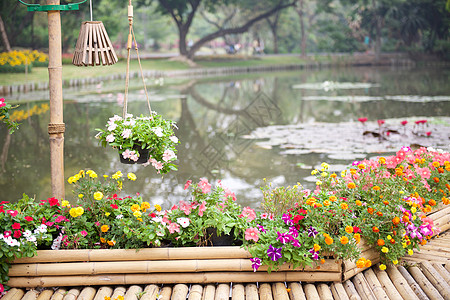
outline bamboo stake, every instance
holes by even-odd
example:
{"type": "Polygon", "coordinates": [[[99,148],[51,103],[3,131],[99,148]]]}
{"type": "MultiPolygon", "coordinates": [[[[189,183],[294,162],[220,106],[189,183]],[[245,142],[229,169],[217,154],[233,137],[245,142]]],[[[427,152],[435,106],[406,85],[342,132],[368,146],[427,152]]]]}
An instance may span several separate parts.
{"type": "Polygon", "coordinates": [[[312,284],[308,283],[303,286],[306,297],[309,300],[320,300],[320,297],[314,284],[312,284]]]}
{"type": "Polygon", "coordinates": [[[160,288],[156,285],[152,284],[151,285],[147,285],[144,289],[144,293],[145,292],[140,299],[141,300],[156,300],[157,296],[158,293],[160,288]]]}
{"type": "Polygon", "coordinates": [[[290,289],[289,294],[291,300],[306,300],[306,298],[301,284],[297,282],[292,282],[288,283],[288,288],[290,289]]]}
{"type": "Polygon", "coordinates": [[[219,284],[216,289],[215,296],[214,300],[227,300],[229,299],[230,289],[230,285],[228,284],[219,284]]]}
{"type": "Polygon", "coordinates": [[[187,285],[183,284],[178,284],[173,287],[173,293],[171,299],[172,300],[184,300],[188,297],[187,296],[189,289],[187,285]]]}
{"type": "Polygon", "coordinates": [[[80,294],[80,289],[76,288],[72,289],[70,289],[66,294],[63,299],[66,300],[76,300],[77,298],[80,294]]]}
{"type": "Polygon", "coordinates": [[[434,268],[429,261],[425,261],[420,264],[421,265],[421,269],[423,273],[426,277],[439,292],[445,299],[450,299],[450,286],[446,281],[434,268]]]}
{"type": "Polygon", "coordinates": [[[263,283],[259,285],[259,290],[258,288],[259,294],[259,296],[260,300],[273,300],[272,293],[272,289],[269,283],[263,283]]]}
{"type": "Polygon", "coordinates": [[[412,289],[408,284],[408,283],[397,268],[392,266],[388,266],[386,270],[391,280],[395,286],[397,290],[401,295],[404,299],[408,299],[408,298],[412,300],[414,299],[418,299],[418,298],[412,289]]]}
{"type": "Polygon", "coordinates": [[[376,266],[373,270],[377,277],[386,294],[388,295],[389,299],[394,300],[401,300],[403,299],[399,293],[398,292],[394,285],[389,278],[388,274],[384,271],[380,270],[378,266],[376,266]]]}
{"type": "Polygon", "coordinates": [[[343,285],[345,290],[350,299],[351,300],[361,300],[361,298],[356,290],[354,285],[351,280],[348,280],[343,283],[343,285]]]}
{"type": "Polygon", "coordinates": [[[43,290],[39,295],[36,300],[50,300],[54,292],[53,290],[47,289],[45,290],[43,290]]]}
{"type": "Polygon", "coordinates": [[[382,286],[378,280],[372,268],[369,268],[363,273],[366,280],[376,299],[389,299],[388,295],[384,291],[382,286]]]}
{"type": "Polygon", "coordinates": [[[442,300],[444,299],[440,294],[439,292],[426,277],[421,271],[418,267],[413,266],[408,269],[408,270],[415,280],[419,285],[428,297],[433,300],[442,300]]]}
{"type": "Polygon", "coordinates": [[[376,300],[376,298],[371,289],[364,276],[360,273],[359,273],[353,277],[352,281],[356,289],[363,300],[376,300]]]}
{"type": "Polygon", "coordinates": [[[124,296],[126,292],[126,288],[122,286],[120,286],[115,288],[112,297],[111,295],[111,299],[116,299],[120,296],[124,296]]]}
{"type": "Polygon", "coordinates": [[[214,300],[215,292],[215,286],[211,284],[209,284],[203,289],[203,293],[202,300],[214,300]]]}
{"type": "Polygon", "coordinates": [[[161,291],[160,296],[161,297],[160,300],[170,300],[170,299],[172,292],[172,288],[169,286],[164,286],[161,291]]]}
{"type": "Polygon", "coordinates": [[[65,295],[67,292],[67,290],[63,288],[60,288],[52,295],[51,300],[62,300],[65,295]]]}
{"type": "Polygon", "coordinates": [[[447,271],[442,265],[443,264],[432,263],[432,265],[437,272],[442,276],[447,283],[448,284],[450,285],[450,272],[447,271]]]}
{"type": "Polygon", "coordinates": [[[245,292],[246,300],[259,300],[258,292],[256,284],[247,284],[245,287],[245,292]]]}
{"type": "Polygon", "coordinates": [[[289,300],[288,292],[287,292],[285,284],[281,282],[277,282],[272,284],[272,290],[273,298],[277,300],[289,300]]]}
{"type": "Polygon", "coordinates": [[[243,285],[241,284],[234,284],[233,282],[232,293],[232,300],[245,300],[245,289],[243,285]]]}
{"type": "Polygon", "coordinates": [[[323,283],[319,283],[318,285],[317,283],[317,290],[321,300],[333,300],[333,296],[329,286],[327,284],[323,283]]]}
{"type": "Polygon", "coordinates": [[[139,299],[138,294],[142,293],[143,290],[141,286],[135,285],[131,285],[133,286],[130,286],[124,296],[124,300],[137,300],[139,299]]]}
{"type": "Polygon", "coordinates": [[[335,282],[331,284],[331,291],[334,298],[334,299],[339,300],[349,300],[349,298],[342,283],[336,282],[335,282]]]}
{"type": "Polygon", "coordinates": [[[39,292],[35,290],[30,290],[23,296],[22,300],[36,300],[38,296],[39,292]]]}
{"type": "Polygon", "coordinates": [[[81,292],[77,298],[77,300],[93,300],[94,296],[95,296],[96,290],[94,288],[90,287],[85,287],[81,292]]]}
{"type": "Polygon", "coordinates": [[[98,290],[94,298],[94,300],[105,300],[105,297],[111,297],[111,296],[113,292],[113,288],[104,286],[99,289],[98,290]]]}
{"type": "Polygon", "coordinates": [[[420,300],[427,300],[428,298],[424,291],[422,289],[417,283],[411,275],[403,266],[399,266],[398,269],[399,271],[406,280],[407,282],[410,286],[413,291],[420,300]]]}
{"type": "Polygon", "coordinates": [[[193,284],[190,289],[189,294],[188,300],[201,300],[202,298],[203,291],[203,287],[202,286],[198,284],[193,284]]]}

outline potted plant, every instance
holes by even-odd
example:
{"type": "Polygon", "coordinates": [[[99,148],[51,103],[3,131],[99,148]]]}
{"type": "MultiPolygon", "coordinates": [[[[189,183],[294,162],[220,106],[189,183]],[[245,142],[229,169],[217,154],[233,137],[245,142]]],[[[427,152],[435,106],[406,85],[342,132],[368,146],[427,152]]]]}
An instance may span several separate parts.
{"type": "Polygon", "coordinates": [[[99,140],[102,146],[106,147],[108,145],[118,150],[120,157],[122,163],[130,164],[139,163],[151,163],[159,173],[163,174],[173,170],[177,170],[177,166],[173,162],[177,159],[175,146],[179,143],[178,139],[175,135],[173,129],[176,125],[171,120],[167,120],[153,112],[152,115],[148,117],[143,116],[135,117],[131,114],[126,114],[125,119],[117,115],[110,117],[106,125],[106,129],[95,129],[100,132],[96,136],[99,140]]]}

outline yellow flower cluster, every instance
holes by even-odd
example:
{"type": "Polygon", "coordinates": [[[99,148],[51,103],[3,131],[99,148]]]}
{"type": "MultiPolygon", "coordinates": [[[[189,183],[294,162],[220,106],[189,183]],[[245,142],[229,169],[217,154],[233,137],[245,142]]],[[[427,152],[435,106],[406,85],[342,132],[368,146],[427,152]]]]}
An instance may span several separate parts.
{"type": "Polygon", "coordinates": [[[48,111],[49,109],[49,104],[43,104],[41,105],[35,105],[31,108],[27,110],[19,110],[17,109],[11,110],[9,119],[15,122],[19,122],[28,118],[34,115],[39,115],[44,113],[48,111]]]}
{"type": "Polygon", "coordinates": [[[48,61],[48,55],[44,53],[40,52],[36,50],[30,51],[32,50],[23,50],[19,51],[15,50],[13,51],[0,53],[0,67],[7,64],[11,66],[11,67],[23,65],[28,65],[35,61],[42,62],[42,63],[48,61]]]}
{"type": "Polygon", "coordinates": [[[81,207],[72,208],[69,210],[69,214],[73,217],[75,218],[76,217],[81,216],[84,212],[84,211],[83,207],[79,206],[81,207]]]}
{"type": "Polygon", "coordinates": [[[85,174],[84,170],[80,170],[78,173],[70,177],[69,176],[68,183],[71,184],[72,184],[76,182],[80,179],[85,176],[85,174]]]}

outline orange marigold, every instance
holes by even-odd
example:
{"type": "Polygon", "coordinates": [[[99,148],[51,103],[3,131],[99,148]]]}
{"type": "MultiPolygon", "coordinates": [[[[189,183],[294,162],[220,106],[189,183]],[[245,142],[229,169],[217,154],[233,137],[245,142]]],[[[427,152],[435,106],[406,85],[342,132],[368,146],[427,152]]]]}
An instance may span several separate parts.
{"type": "Polygon", "coordinates": [[[432,164],[433,166],[437,168],[438,166],[439,168],[440,164],[438,161],[434,161],[432,164]]]}
{"type": "Polygon", "coordinates": [[[397,216],[393,218],[392,221],[394,225],[396,225],[400,223],[400,218],[397,216]]]}
{"type": "Polygon", "coordinates": [[[348,237],[344,236],[343,235],[340,239],[341,244],[343,244],[344,245],[348,243],[349,241],[348,237]]]}
{"type": "Polygon", "coordinates": [[[379,210],[376,214],[379,216],[383,216],[383,213],[380,211],[379,210]]]}
{"type": "Polygon", "coordinates": [[[362,202],[360,200],[356,200],[355,203],[357,206],[362,206],[362,202]]]}
{"type": "Polygon", "coordinates": [[[390,241],[391,244],[395,244],[395,240],[391,238],[390,241]]]}
{"type": "Polygon", "coordinates": [[[379,229],[375,226],[373,226],[372,230],[374,233],[378,233],[379,231],[379,229]]]}
{"type": "Polygon", "coordinates": [[[369,214],[373,214],[374,213],[374,209],[370,207],[368,208],[367,209],[367,210],[369,214]]]}
{"type": "Polygon", "coordinates": [[[380,190],[381,188],[378,186],[374,186],[372,189],[376,191],[380,190]]]}
{"type": "Polygon", "coordinates": [[[389,203],[389,201],[385,200],[383,202],[384,205],[388,205],[389,203]]]}
{"type": "Polygon", "coordinates": [[[314,244],[313,248],[315,252],[318,252],[321,248],[321,246],[317,244],[314,244]]]}
{"type": "Polygon", "coordinates": [[[103,232],[107,232],[109,230],[109,226],[107,225],[102,225],[101,228],[102,233],[103,232]]]}
{"type": "Polygon", "coordinates": [[[450,204],[450,202],[449,198],[445,197],[442,197],[442,200],[443,204],[447,205],[450,204]]]}
{"type": "Polygon", "coordinates": [[[367,268],[371,267],[372,264],[370,260],[366,260],[365,263],[364,267],[367,268]]]}
{"type": "Polygon", "coordinates": [[[385,244],[385,243],[383,239],[378,239],[377,241],[377,245],[380,246],[386,245],[385,244]]]}
{"type": "Polygon", "coordinates": [[[357,268],[364,268],[365,266],[365,259],[363,258],[361,258],[357,260],[356,264],[357,268]]]}
{"type": "Polygon", "coordinates": [[[348,204],[346,203],[341,203],[340,205],[341,209],[345,210],[348,209],[348,204]]]}
{"type": "Polygon", "coordinates": [[[334,202],[338,199],[337,198],[336,196],[330,196],[329,199],[329,201],[334,202]]]}
{"type": "Polygon", "coordinates": [[[439,183],[439,178],[435,177],[433,179],[435,183],[439,183]]]}
{"type": "Polygon", "coordinates": [[[345,229],[346,232],[349,233],[353,233],[354,230],[352,226],[346,226],[345,229]]]}
{"type": "Polygon", "coordinates": [[[356,184],[353,182],[349,182],[347,185],[347,186],[349,189],[353,189],[356,188],[356,184]]]}
{"type": "Polygon", "coordinates": [[[327,245],[331,245],[332,244],[334,240],[329,236],[325,237],[325,242],[327,245]]]}
{"type": "Polygon", "coordinates": [[[361,239],[361,237],[359,233],[355,233],[353,236],[357,244],[359,244],[361,239]]]}
{"type": "Polygon", "coordinates": [[[428,202],[429,205],[431,206],[435,206],[436,205],[436,201],[434,199],[430,199],[428,202]]]}
{"type": "Polygon", "coordinates": [[[102,243],[106,243],[106,241],[102,236],[100,239],[101,244],[102,243]]]}
{"type": "Polygon", "coordinates": [[[384,164],[386,164],[386,159],[384,157],[380,157],[379,159],[379,163],[383,165],[384,164]]]}

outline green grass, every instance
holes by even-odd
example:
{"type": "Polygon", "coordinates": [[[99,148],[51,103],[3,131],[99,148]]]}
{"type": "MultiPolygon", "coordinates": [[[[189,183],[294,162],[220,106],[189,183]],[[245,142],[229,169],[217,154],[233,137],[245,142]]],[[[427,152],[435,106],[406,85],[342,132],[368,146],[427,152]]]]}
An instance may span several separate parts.
{"type": "MultiPolygon", "coordinates": [[[[307,61],[297,56],[272,56],[250,57],[227,55],[211,56],[199,57],[196,61],[199,68],[212,68],[229,67],[233,66],[238,67],[245,67],[259,65],[275,65],[298,64],[303,64],[307,61]]],[[[63,80],[79,78],[88,78],[108,75],[126,73],[126,60],[122,58],[119,62],[111,66],[79,67],[69,64],[64,64],[62,73],[63,80]]],[[[27,74],[21,73],[0,73],[0,85],[18,85],[30,82],[48,82],[48,69],[45,67],[34,67],[31,72],[27,74]]],[[[143,70],[157,70],[161,71],[178,70],[182,70],[191,68],[187,64],[177,61],[171,61],[167,59],[147,59],[141,61],[143,70]]],[[[131,61],[130,70],[139,72],[138,61],[135,59],[131,61]]]]}

